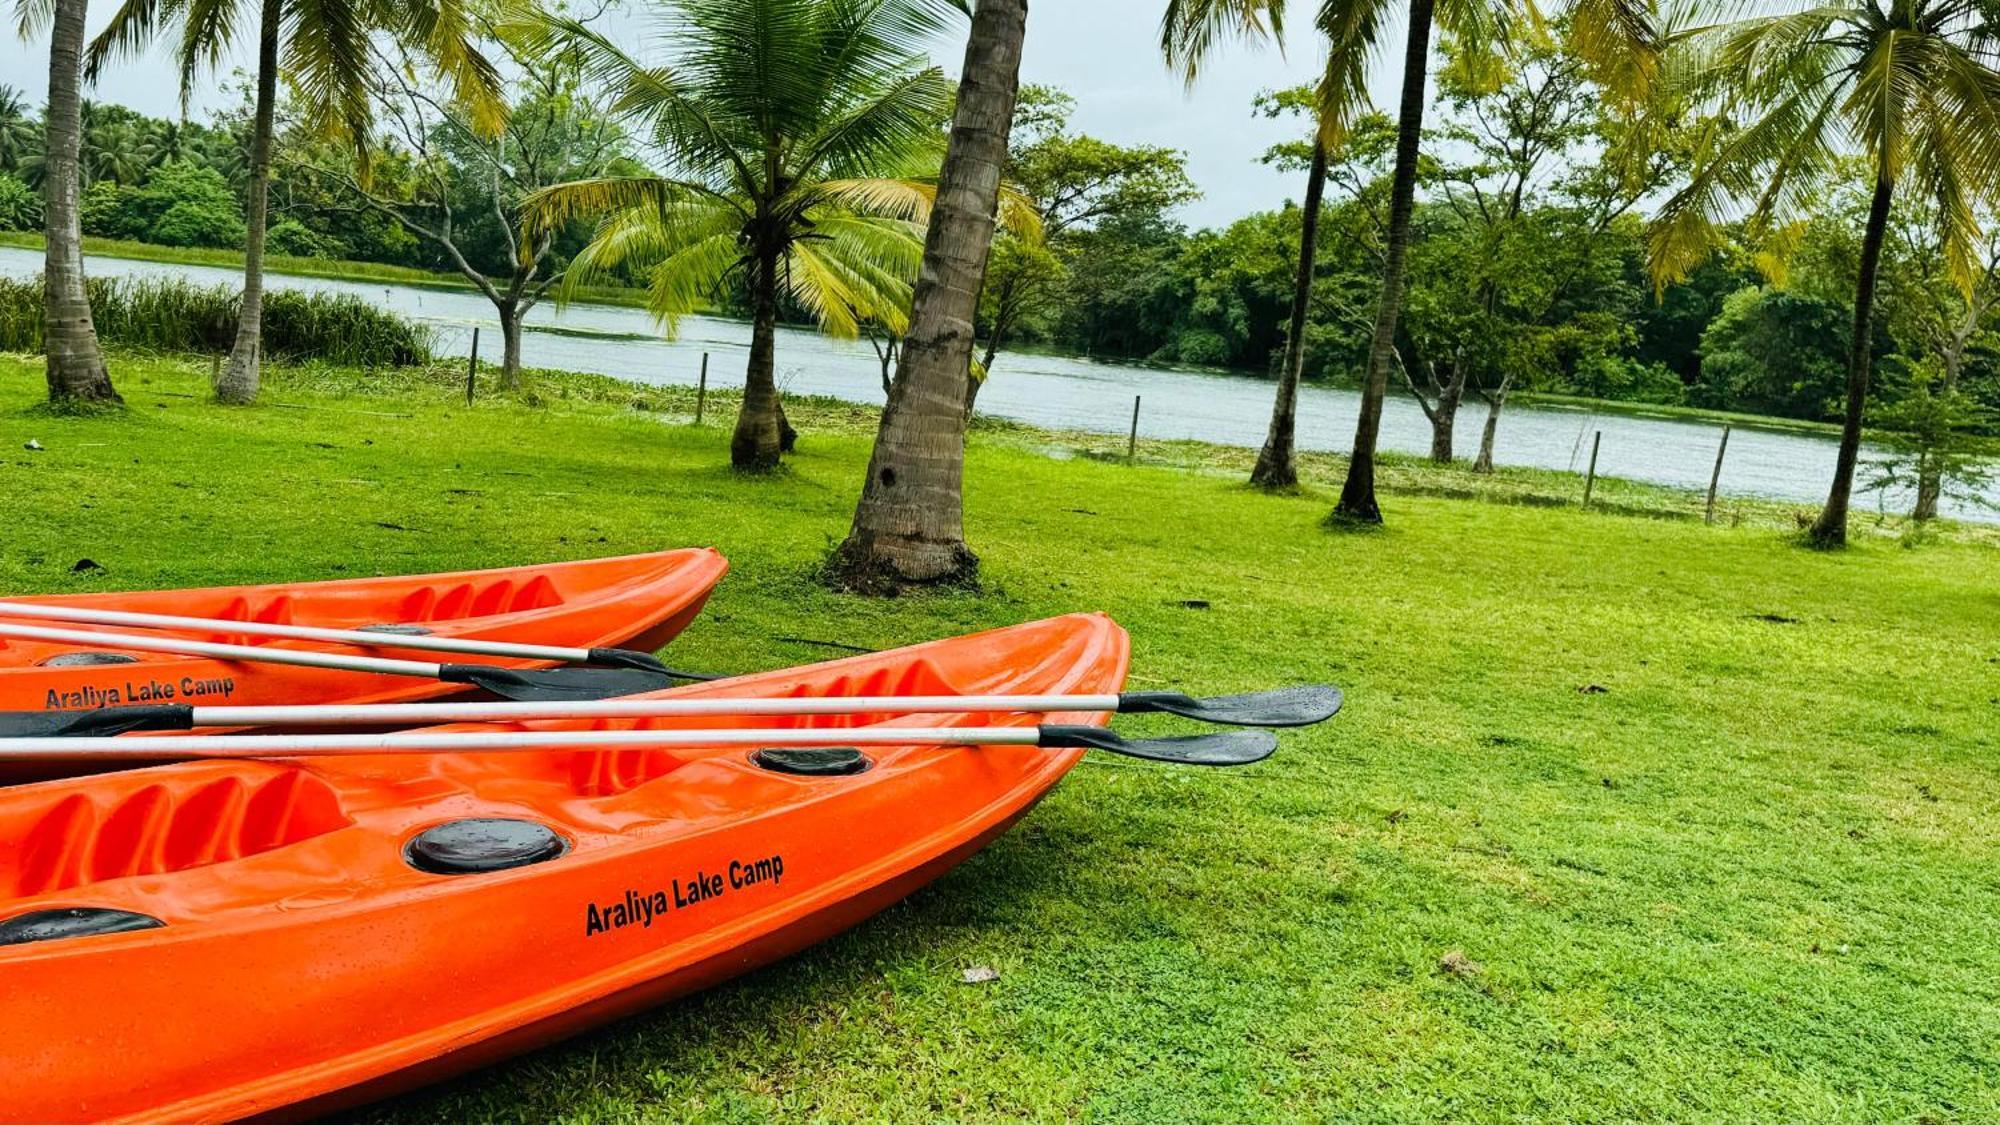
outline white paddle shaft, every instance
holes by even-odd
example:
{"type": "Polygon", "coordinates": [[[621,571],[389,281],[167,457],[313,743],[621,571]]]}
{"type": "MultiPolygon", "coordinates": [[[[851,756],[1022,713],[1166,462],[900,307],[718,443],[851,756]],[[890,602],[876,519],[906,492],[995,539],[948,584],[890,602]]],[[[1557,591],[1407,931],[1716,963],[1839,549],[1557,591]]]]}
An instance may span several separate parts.
{"type": "Polygon", "coordinates": [[[454,722],[498,722],[546,719],[651,718],[694,716],[775,716],[883,713],[892,714],[1101,712],[1118,710],[1117,694],[1053,695],[985,695],[649,699],[576,702],[482,702],[411,704],[194,707],[191,722],[198,727],[314,726],[374,725],[389,723],[420,725],[454,722]]]}
{"type": "Polygon", "coordinates": [[[1037,726],[1012,727],[862,728],[838,729],[749,729],[341,734],[322,735],[202,736],[164,738],[29,738],[0,740],[0,759],[68,760],[154,760],[196,758],[282,757],[390,753],[466,753],[552,749],[662,748],[737,746],[785,747],[880,745],[1038,745],[1040,735],[1037,726]]]}
{"type": "Polygon", "coordinates": [[[48,628],[0,622],[0,637],[41,641],[113,651],[126,650],[210,658],[219,660],[299,666],[357,672],[438,679],[443,668],[438,664],[318,652],[238,646],[178,638],[166,638],[48,628]]]}
{"type": "Polygon", "coordinates": [[[192,631],[309,641],[366,647],[504,657],[572,663],[590,659],[589,649],[429,636],[143,613],[82,607],[0,602],[0,617],[156,629],[192,631]]]}

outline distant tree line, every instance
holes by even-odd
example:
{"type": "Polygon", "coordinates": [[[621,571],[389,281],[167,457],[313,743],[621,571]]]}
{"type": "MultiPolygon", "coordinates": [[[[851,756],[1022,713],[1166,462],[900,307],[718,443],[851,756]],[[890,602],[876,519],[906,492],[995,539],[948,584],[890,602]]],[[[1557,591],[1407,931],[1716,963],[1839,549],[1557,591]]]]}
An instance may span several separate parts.
{"type": "MultiPolygon", "coordinates": [[[[1600,97],[1573,60],[1545,51],[1498,91],[1473,94],[1442,73],[1445,114],[1434,134],[1454,159],[1426,161],[1415,218],[1408,305],[1397,348],[1399,377],[1433,415],[1519,390],[1820,420],[1839,418],[1863,198],[1844,196],[1805,227],[1782,275],[1741,236],[1656,294],[1647,276],[1644,224],[1630,190],[1606,192],[1611,128],[1600,97]]],[[[1040,238],[1002,236],[996,247],[979,315],[983,364],[1004,379],[1005,348],[1026,345],[1120,361],[1185,364],[1275,374],[1283,361],[1304,211],[1296,204],[1248,215],[1220,229],[1191,229],[1173,215],[1199,194],[1176,150],[1107,143],[1071,128],[1072,100],[1059,89],[1029,86],[1017,111],[1010,179],[1041,217],[1040,238]]],[[[540,83],[513,111],[510,143],[486,143],[413,89],[384,86],[377,92],[400,105],[363,189],[344,153],[296,130],[282,132],[272,177],[269,251],[282,255],[364,261],[512,280],[520,258],[512,227],[501,222],[527,192],[590,172],[633,172],[632,146],[568,71],[544,66],[520,81],[540,83]],[[529,180],[494,208],[495,154],[504,177],[529,180]]],[[[247,109],[189,123],[149,117],[119,105],[84,106],[82,223],[86,235],[175,246],[242,248],[247,109]]],[[[1354,386],[1366,359],[1392,123],[1370,116],[1330,162],[1303,353],[1307,381],[1354,386]]],[[[2000,408],[2000,301],[1984,300],[1971,323],[1942,326],[1951,299],[1936,250],[1912,221],[1885,248],[1874,398],[1893,406],[1946,342],[1957,382],[1979,408],[2000,408]]],[[[40,124],[16,92],[0,88],[0,230],[40,227],[40,124]]],[[[543,247],[546,283],[588,242],[589,226],[578,222],[543,247]]],[[[694,295],[726,313],[750,314],[752,296],[732,280],[694,295]]],[[[1299,115],[1310,103],[1304,90],[1265,96],[1261,112],[1299,115]]],[[[1267,154],[1273,165],[1302,171],[1312,147],[1305,138],[1267,154]]],[[[599,283],[644,284],[642,273],[613,266],[592,273],[599,283]]],[[[813,320],[797,300],[782,299],[785,321],[813,320]]],[[[517,306],[541,298],[545,283],[523,290],[517,306]]],[[[1981,292],[2000,289],[1988,267],[1981,292]]]]}

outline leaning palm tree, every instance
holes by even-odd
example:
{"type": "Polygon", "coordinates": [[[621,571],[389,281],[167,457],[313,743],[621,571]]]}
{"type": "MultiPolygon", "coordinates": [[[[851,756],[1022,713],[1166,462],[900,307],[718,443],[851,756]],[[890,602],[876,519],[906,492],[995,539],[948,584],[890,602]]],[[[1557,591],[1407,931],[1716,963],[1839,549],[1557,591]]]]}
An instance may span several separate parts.
{"type": "Polygon", "coordinates": [[[776,329],[781,303],[788,300],[834,335],[852,338],[870,321],[901,335],[936,188],[927,180],[904,173],[936,160],[954,89],[939,69],[923,64],[923,42],[941,29],[944,7],[929,0],[681,0],[666,25],[672,58],[664,65],[648,65],[581,22],[553,17],[520,32],[574,50],[637,135],[651,139],[663,166],[659,174],[595,179],[553,186],[530,197],[525,210],[531,229],[548,232],[580,217],[598,219],[594,238],[573,262],[565,284],[570,291],[619,270],[640,270],[649,284],[649,309],[668,331],[740,279],[753,313],[745,391],[730,450],[736,469],[761,473],[779,465],[783,424],[775,382],[776,329]]]}
{"type": "Polygon", "coordinates": [[[1816,546],[1843,546],[1872,368],[1871,340],[1877,271],[1896,191],[1905,184],[1927,198],[1949,277],[1969,296],[1978,277],[1976,208],[2000,197],[2000,35],[1988,21],[1989,7],[1977,0],[1841,0],[1805,9],[1695,29],[1679,36],[1666,81],[1681,84],[1740,124],[1704,146],[1689,184],[1667,202],[1649,233],[1650,265],[1658,285],[1684,276],[1712,251],[1715,227],[1750,198],[1747,227],[1754,236],[1780,236],[1804,218],[1839,177],[1845,155],[1860,154],[1869,170],[1871,197],[1858,266],[1843,430],[1828,500],[1807,536],[1816,546]]]}
{"type": "Polygon", "coordinates": [[[48,398],[52,404],[94,402],[115,404],[122,402],[111,381],[96,333],[85,288],[80,222],[82,118],[81,79],[87,0],[55,0],[47,5],[32,3],[22,5],[24,33],[48,19],[52,28],[48,99],[44,122],[46,133],[40,177],[45,199],[44,333],[48,398]]]}
{"type": "Polygon", "coordinates": [[[90,48],[89,72],[93,77],[112,56],[140,50],[165,28],[175,27],[183,106],[189,100],[201,73],[222,64],[246,27],[255,27],[257,48],[256,85],[246,198],[245,283],[234,344],[214,389],[220,402],[252,403],[259,394],[264,254],[278,78],[282,69],[297,93],[309,129],[351,142],[360,166],[367,167],[367,141],[373,118],[367,80],[371,65],[371,36],[385,35],[409,46],[435,64],[483,129],[498,130],[505,113],[498,74],[476,48],[473,9],[466,0],[170,0],[126,0],[90,48]]]}
{"type": "MultiPolygon", "coordinates": [[[[1516,25],[1538,25],[1542,14],[1531,0],[1407,0],[1404,64],[1383,262],[1383,278],[1367,363],[1353,453],[1334,521],[1378,525],[1382,519],[1374,488],[1374,458],[1403,299],[1433,30],[1440,27],[1471,51],[1502,47],[1516,25]]],[[[1367,72],[1391,19],[1393,0],[1320,0],[1313,19],[1327,56],[1317,95],[1320,145],[1337,144],[1368,105],[1367,72]]],[[[1283,41],[1286,0],[1168,0],[1162,27],[1162,47],[1169,63],[1193,79],[1212,52],[1228,40],[1283,41]]],[[[1576,46],[1613,88],[1635,88],[1650,77],[1656,45],[1648,0],[1570,0],[1565,9],[1573,23],[1576,46]]],[[[1282,381],[1269,449],[1280,442],[1289,453],[1291,407],[1282,381]]],[[[1310,284],[1310,264],[1302,251],[1301,290],[1310,284]]]]}

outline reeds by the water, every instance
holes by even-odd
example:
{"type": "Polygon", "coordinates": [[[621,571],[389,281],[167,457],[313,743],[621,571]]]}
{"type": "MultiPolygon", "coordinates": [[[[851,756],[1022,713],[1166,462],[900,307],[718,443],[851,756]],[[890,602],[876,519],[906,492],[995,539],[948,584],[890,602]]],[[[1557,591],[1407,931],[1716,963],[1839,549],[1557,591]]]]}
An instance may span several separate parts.
{"type": "MultiPolygon", "coordinates": [[[[365,367],[404,366],[428,362],[433,356],[428,329],[352,295],[286,290],[265,291],[262,341],[267,357],[289,360],[319,359],[338,364],[365,367]]],[[[200,286],[176,279],[96,278],[86,282],[99,339],[108,344],[166,352],[226,352],[233,344],[241,295],[230,286],[200,286]]],[[[0,277],[0,351],[40,352],[43,345],[43,281],[0,277]]]]}

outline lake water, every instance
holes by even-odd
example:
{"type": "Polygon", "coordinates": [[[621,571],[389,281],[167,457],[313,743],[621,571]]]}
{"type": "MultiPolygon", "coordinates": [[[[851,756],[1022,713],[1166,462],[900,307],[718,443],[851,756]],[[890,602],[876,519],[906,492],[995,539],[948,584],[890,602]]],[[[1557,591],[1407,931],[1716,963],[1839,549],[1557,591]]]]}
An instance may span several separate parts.
{"type": "MultiPolygon", "coordinates": [[[[1153,438],[1184,438],[1251,447],[1260,446],[1268,425],[1273,384],[1262,379],[1029,353],[1002,353],[978,401],[981,412],[1043,426],[1124,434],[1131,423],[1134,396],[1141,396],[1140,433],[1153,438]]],[[[577,305],[561,311],[546,303],[529,314],[522,355],[529,366],[599,373],[646,383],[693,385],[707,352],[711,386],[741,386],[750,326],[709,316],[685,319],[678,340],[664,341],[642,309],[577,305]]],[[[1511,404],[1501,419],[1495,459],[1502,464],[1582,471],[1589,460],[1592,433],[1602,431],[1599,474],[1687,488],[1706,489],[1721,427],[1666,417],[1511,404]]],[[[1723,492],[1810,504],[1823,500],[1837,450],[1830,437],[1739,427],[1732,432],[1722,477],[1723,492]]],[[[491,305],[476,293],[272,275],[273,287],[352,293],[433,326],[440,352],[465,355],[475,326],[484,327],[482,353],[497,360],[498,332],[491,305]]],[[[808,331],[781,328],[776,356],[780,389],[877,404],[883,400],[877,359],[867,342],[842,342],[808,331]]],[[[1301,391],[1297,442],[1306,450],[1345,451],[1351,444],[1359,396],[1353,391],[1307,385],[1301,391]]],[[[92,257],[88,268],[94,276],[181,276],[202,284],[238,282],[236,270],[92,257]]],[[[1385,407],[1382,446],[1411,454],[1428,451],[1431,431],[1416,402],[1393,395],[1385,407]]],[[[1456,438],[1461,456],[1475,456],[1486,406],[1475,399],[1461,411],[1456,438]]],[[[0,272],[29,275],[42,269],[40,252],[0,247],[0,272]]],[[[1996,514],[1947,500],[1946,515],[1992,521],[1996,514]]],[[[1856,496],[1857,509],[1873,508],[1876,496],[1856,496]]],[[[1907,500],[1891,498],[1891,510],[1907,510],[1907,500]]]]}

